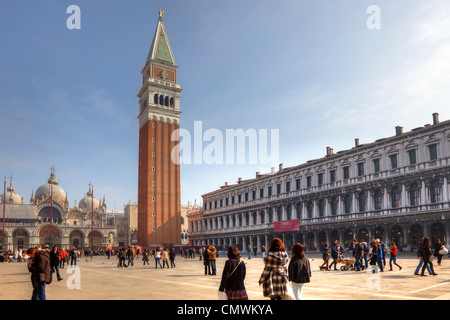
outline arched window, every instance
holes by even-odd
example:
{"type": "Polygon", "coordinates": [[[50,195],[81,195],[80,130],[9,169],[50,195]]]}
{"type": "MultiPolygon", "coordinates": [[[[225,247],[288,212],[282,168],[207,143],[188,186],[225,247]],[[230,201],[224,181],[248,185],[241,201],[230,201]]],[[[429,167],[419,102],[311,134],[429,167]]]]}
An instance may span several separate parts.
{"type": "Polygon", "coordinates": [[[175,107],[175,104],[174,99],[172,96],[170,99],[170,107],[175,107]]]}
{"type": "Polygon", "coordinates": [[[165,106],[169,106],[169,98],[167,95],[165,98],[165,106]]]}
{"type": "Polygon", "coordinates": [[[319,202],[319,216],[322,217],[325,215],[325,201],[324,199],[320,199],[319,202]]]}
{"type": "Polygon", "coordinates": [[[331,201],[331,211],[332,215],[337,215],[338,211],[338,207],[339,201],[337,197],[333,197],[331,201]]]}
{"type": "Polygon", "coordinates": [[[410,201],[410,205],[412,206],[416,206],[420,204],[420,196],[421,190],[418,184],[417,183],[413,183],[410,188],[409,195],[410,201]]]}
{"type": "Polygon", "coordinates": [[[347,194],[346,196],[345,194],[344,201],[345,212],[346,214],[351,213],[352,200],[352,196],[347,194]]]}
{"type": "Polygon", "coordinates": [[[165,96],[161,95],[159,97],[159,103],[160,105],[164,105],[164,97],[165,96]]]}
{"type": "Polygon", "coordinates": [[[359,207],[359,212],[365,212],[366,210],[366,196],[362,191],[359,195],[358,199],[359,207]]]}
{"type": "Polygon", "coordinates": [[[433,180],[430,185],[430,202],[433,203],[440,203],[441,199],[441,187],[438,180],[433,180]]]}
{"type": "Polygon", "coordinates": [[[155,94],[154,97],[154,104],[158,104],[158,94],[155,94]]]}
{"type": "Polygon", "coordinates": [[[400,189],[396,186],[391,190],[391,204],[392,208],[399,208],[401,204],[401,193],[400,189]]]}

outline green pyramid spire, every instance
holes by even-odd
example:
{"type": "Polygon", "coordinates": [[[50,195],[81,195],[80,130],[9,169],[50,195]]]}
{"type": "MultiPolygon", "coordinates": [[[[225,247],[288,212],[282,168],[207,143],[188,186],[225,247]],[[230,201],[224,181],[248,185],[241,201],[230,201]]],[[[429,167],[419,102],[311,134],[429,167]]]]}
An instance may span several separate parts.
{"type": "Polygon", "coordinates": [[[151,59],[157,59],[173,64],[175,64],[170,46],[165,30],[162,20],[162,17],[160,16],[155,34],[152,43],[147,59],[147,61],[151,59]]]}

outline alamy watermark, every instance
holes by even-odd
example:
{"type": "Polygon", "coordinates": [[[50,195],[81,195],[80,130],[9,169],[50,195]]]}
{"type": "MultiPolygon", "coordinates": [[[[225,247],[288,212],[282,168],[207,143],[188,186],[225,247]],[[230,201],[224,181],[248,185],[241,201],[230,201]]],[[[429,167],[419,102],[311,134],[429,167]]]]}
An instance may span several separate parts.
{"type": "Polygon", "coordinates": [[[279,129],[255,129],[251,128],[247,129],[226,129],[224,133],[220,129],[212,128],[208,129],[203,132],[203,125],[202,121],[194,121],[193,135],[188,129],[178,129],[173,132],[171,140],[179,142],[171,151],[171,157],[174,164],[245,164],[278,165],[279,161],[279,129]]]}

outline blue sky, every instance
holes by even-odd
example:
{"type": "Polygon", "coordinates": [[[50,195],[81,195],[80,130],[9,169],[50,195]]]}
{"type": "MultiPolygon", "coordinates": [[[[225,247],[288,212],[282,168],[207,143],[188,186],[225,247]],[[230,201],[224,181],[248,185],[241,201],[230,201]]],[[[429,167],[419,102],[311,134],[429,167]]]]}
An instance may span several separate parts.
{"type": "MultiPolygon", "coordinates": [[[[90,181],[94,186],[94,195],[99,198],[105,195],[109,208],[122,209],[124,203],[137,201],[138,153],[138,94],[141,83],[141,72],[153,38],[160,8],[165,11],[164,23],[178,67],[178,80],[183,90],[181,94],[181,126],[191,132],[195,121],[202,121],[204,129],[280,129],[279,161],[287,168],[325,155],[327,145],[338,151],[351,148],[358,137],[363,144],[395,134],[395,126],[400,125],[407,131],[431,122],[433,112],[439,112],[441,120],[450,120],[450,3],[446,1],[366,1],[362,0],[322,1],[279,0],[215,1],[210,0],[134,1],[60,1],[52,0],[22,1],[0,0],[0,176],[14,176],[13,185],[27,204],[33,191],[48,180],[51,165],[55,165],[60,185],[68,194],[70,205],[84,197],[90,181]],[[68,30],[66,8],[73,3],[81,8],[81,30],[68,30]],[[370,30],[365,23],[370,16],[366,11],[371,4],[380,7],[381,30],[370,30]]],[[[268,164],[244,165],[199,165],[181,166],[182,203],[201,199],[201,195],[216,189],[226,181],[233,184],[239,178],[253,178],[256,171],[269,172],[268,164]]]]}

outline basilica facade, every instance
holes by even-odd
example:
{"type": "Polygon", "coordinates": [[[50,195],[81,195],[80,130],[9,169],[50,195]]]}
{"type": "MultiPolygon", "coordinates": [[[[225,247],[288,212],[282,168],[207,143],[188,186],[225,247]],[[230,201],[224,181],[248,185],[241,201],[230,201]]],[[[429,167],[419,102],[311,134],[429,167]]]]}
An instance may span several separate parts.
{"type": "Polygon", "coordinates": [[[395,127],[395,135],[365,144],[360,144],[357,138],[353,148],[335,153],[332,148],[327,147],[325,156],[293,167],[285,168],[280,164],[279,168],[267,174],[257,173],[253,179],[243,180],[239,178],[235,185],[226,183],[217,190],[204,194],[202,208],[189,213],[189,237],[193,244],[198,246],[211,243],[217,246],[236,244],[242,249],[255,248],[259,251],[262,245],[268,246],[271,239],[277,237],[283,240],[287,248],[298,242],[303,243],[309,252],[319,247],[322,242],[332,243],[335,239],[349,247],[353,238],[364,241],[378,238],[387,243],[395,242],[400,249],[415,250],[421,238],[427,236],[434,242],[439,239],[446,244],[450,235],[450,209],[448,181],[450,177],[450,121],[439,122],[439,114],[433,113],[433,123],[404,132],[402,127],[395,127]]]}
{"type": "Polygon", "coordinates": [[[24,249],[37,246],[54,245],[65,248],[100,247],[117,246],[117,230],[115,218],[106,212],[107,205],[104,197],[102,201],[93,197],[93,188],[90,187],[87,193],[79,202],[70,207],[67,195],[52,171],[47,183],[39,187],[31,196],[29,204],[25,204],[22,196],[16,193],[11,181],[6,193],[0,196],[0,206],[4,209],[5,223],[4,232],[0,229],[0,249],[5,250],[24,249]]]}

